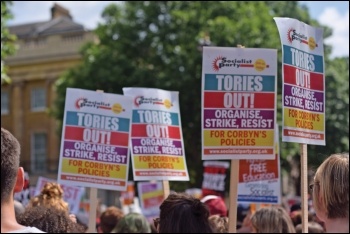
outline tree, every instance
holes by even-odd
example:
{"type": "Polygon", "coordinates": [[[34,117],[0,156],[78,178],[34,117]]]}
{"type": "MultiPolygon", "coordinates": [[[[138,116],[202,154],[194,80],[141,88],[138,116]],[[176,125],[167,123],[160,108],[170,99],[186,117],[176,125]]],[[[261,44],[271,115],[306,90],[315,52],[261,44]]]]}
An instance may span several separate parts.
{"type": "MultiPolygon", "coordinates": [[[[76,68],[70,70],[57,81],[57,90],[58,96],[55,115],[62,122],[66,89],[68,87],[93,90],[100,89],[106,92],[122,94],[122,87],[148,87],[179,91],[181,118],[187,163],[190,175],[190,183],[171,183],[172,188],[182,190],[187,187],[200,187],[202,178],[201,141],[201,80],[202,58],[200,43],[205,39],[212,41],[212,45],[224,47],[234,47],[241,44],[248,48],[281,48],[279,34],[272,16],[283,16],[303,19],[306,24],[316,23],[310,19],[307,10],[299,6],[297,2],[262,2],[204,1],[200,2],[188,1],[144,1],[128,2],[118,5],[108,5],[102,15],[104,21],[95,31],[99,39],[99,44],[88,43],[82,50],[83,63],[76,68]],[[290,13],[282,15],[278,14],[281,9],[290,13]]],[[[281,98],[279,94],[279,111],[281,104],[281,98]]],[[[289,144],[293,147],[297,148],[296,144],[289,144]]],[[[284,150],[284,154],[289,153],[284,150]]]]}
{"type": "Polygon", "coordinates": [[[325,157],[326,157],[333,153],[349,152],[349,80],[349,57],[341,57],[328,61],[326,69],[326,86],[327,90],[326,95],[326,138],[327,146],[310,146],[310,152],[314,155],[313,159],[315,164],[317,165],[321,164],[325,157]]]}
{"type": "Polygon", "coordinates": [[[16,36],[10,33],[7,26],[7,21],[13,17],[12,13],[10,12],[9,7],[12,3],[12,1],[1,1],[1,84],[10,82],[10,80],[7,74],[7,68],[4,63],[5,58],[10,55],[13,55],[15,52],[15,46],[16,36]]]}

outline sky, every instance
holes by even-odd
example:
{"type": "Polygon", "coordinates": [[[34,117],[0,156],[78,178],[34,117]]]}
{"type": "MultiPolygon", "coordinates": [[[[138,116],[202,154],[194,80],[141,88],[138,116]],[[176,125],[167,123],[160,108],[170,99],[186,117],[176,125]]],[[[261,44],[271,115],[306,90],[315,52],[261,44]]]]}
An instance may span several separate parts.
{"type": "MultiPolygon", "coordinates": [[[[13,1],[13,4],[10,9],[13,14],[14,18],[7,23],[10,25],[14,25],[37,22],[50,20],[50,9],[55,2],[61,5],[69,10],[75,22],[82,24],[88,29],[94,29],[101,20],[100,16],[104,8],[109,4],[113,2],[117,3],[121,1],[13,1]]],[[[349,56],[349,1],[301,1],[301,4],[305,5],[309,8],[309,12],[312,18],[317,20],[320,23],[333,29],[333,35],[325,40],[325,43],[333,47],[331,58],[342,56],[349,56]]]]}

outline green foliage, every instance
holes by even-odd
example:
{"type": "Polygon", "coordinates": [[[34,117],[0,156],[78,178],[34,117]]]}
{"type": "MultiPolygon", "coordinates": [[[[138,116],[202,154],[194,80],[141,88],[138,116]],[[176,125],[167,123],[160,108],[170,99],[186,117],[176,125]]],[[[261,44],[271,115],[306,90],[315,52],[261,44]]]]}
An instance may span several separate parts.
{"type": "MultiPolygon", "coordinates": [[[[202,175],[201,144],[201,80],[202,58],[200,43],[205,39],[212,42],[211,46],[234,47],[241,44],[248,48],[279,48],[279,59],[281,59],[281,45],[276,25],[273,19],[274,16],[302,19],[305,23],[318,26],[317,22],[310,19],[307,9],[300,7],[297,2],[279,2],[219,1],[204,1],[200,2],[190,1],[142,1],[128,2],[117,5],[112,4],[106,7],[102,15],[104,21],[95,31],[99,38],[99,44],[88,44],[82,49],[83,59],[82,65],[68,71],[57,81],[57,88],[58,98],[56,104],[56,118],[62,122],[66,89],[68,87],[95,90],[100,89],[106,92],[122,94],[122,87],[145,87],[179,91],[181,118],[187,163],[190,175],[190,181],[186,183],[171,182],[172,189],[183,190],[187,187],[201,187],[202,175]]],[[[290,155],[298,152],[298,144],[283,143],[281,149],[281,155],[283,159],[290,155]]],[[[278,122],[281,123],[281,89],[279,88],[278,103],[278,122]]],[[[278,87],[282,85],[281,78],[278,78],[278,87]]]]}
{"type": "Polygon", "coordinates": [[[7,56],[12,55],[15,53],[15,46],[16,36],[10,33],[6,24],[8,20],[12,18],[13,16],[9,9],[9,7],[12,3],[12,1],[1,1],[1,84],[10,82],[10,79],[7,74],[7,68],[4,63],[4,60],[7,56]]]}
{"type": "Polygon", "coordinates": [[[312,160],[313,164],[317,165],[321,164],[326,157],[333,153],[349,152],[349,57],[342,57],[340,58],[336,58],[327,62],[326,67],[326,102],[326,146],[318,146],[310,145],[308,152],[310,162],[312,160]]]}

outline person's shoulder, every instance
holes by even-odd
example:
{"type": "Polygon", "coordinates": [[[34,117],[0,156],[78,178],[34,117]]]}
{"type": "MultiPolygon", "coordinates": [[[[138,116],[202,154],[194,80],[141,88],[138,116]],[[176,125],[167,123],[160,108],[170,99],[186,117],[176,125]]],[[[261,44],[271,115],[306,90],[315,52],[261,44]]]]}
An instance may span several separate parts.
{"type": "Polygon", "coordinates": [[[7,232],[10,233],[46,233],[34,227],[25,227],[25,228],[13,231],[7,232]]]}

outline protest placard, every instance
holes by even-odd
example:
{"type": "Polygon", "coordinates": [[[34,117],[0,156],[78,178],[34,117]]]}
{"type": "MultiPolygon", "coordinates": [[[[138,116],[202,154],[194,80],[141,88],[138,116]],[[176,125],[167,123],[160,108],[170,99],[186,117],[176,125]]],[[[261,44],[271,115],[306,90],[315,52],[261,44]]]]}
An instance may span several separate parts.
{"type": "Polygon", "coordinates": [[[277,49],[263,49],[245,48],[240,44],[239,48],[223,47],[203,47],[202,86],[202,160],[210,160],[231,159],[230,180],[230,199],[229,232],[236,232],[237,208],[237,191],[239,164],[239,159],[274,159],[274,131],[276,120],[277,78],[277,49]]]}
{"type": "Polygon", "coordinates": [[[137,187],[138,185],[138,195],[140,200],[141,208],[143,215],[150,221],[154,220],[152,219],[158,217],[159,217],[160,211],[159,207],[162,203],[164,199],[164,194],[162,182],[156,181],[154,182],[138,182],[137,187]]]}
{"type": "Polygon", "coordinates": [[[275,159],[271,160],[254,160],[250,159],[244,160],[240,160],[239,165],[238,199],[238,203],[251,203],[274,204],[281,204],[281,190],[280,167],[278,139],[278,128],[276,125],[276,134],[275,132],[276,140],[275,138],[276,155],[275,159]]]}
{"type": "Polygon", "coordinates": [[[323,29],[310,26],[295,19],[274,17],[278,28],[282,45],[282,73],[283,77],[282,92],[282,113],[283,118],[282,133],[282,141],[308,144],[325,145],[325,80],[324,59],[323,36],[323,29]]]}
{"type": "Polygon", "coordinates": [[[166,181],[171,180],[185,181],[189,179],[185,157],[180,115],[179,108],[178,92],[149,88],[123,88],[124,95],[129,96],[133,98],[132,130],[131,131],[131,149],[134,181],[147,180],[162,180],[166,181]]]}
{"type": "Polygon", "coordinates": [[[235,48],[221,47],[204,47],[203,54],[202,85],[202,160],[208,160],[231,159],[274,159],[274,129],[276,121],[277,69],[277,50],[271,49],[235,48]]]}
{"type": "Polygon", "coordinates": [[[104,189],[117,190],[122,191],[126,189],[128,173],[128,151],[132,110],[132,98],[121,95],[78,89],[68,88],[67,90],[63,124],[58,179],[59,183],[65,184],[104,189]]]}
{"type": "Polygon", "coordinates": [[[310,26],[296,19],[275,17],[275,21],[279,32],[282,46],[282,73],[283,77],[282,102],[283,115],[282,134],[282,141],[300,143],[301,169],[302,225],[302,232],[308,232],[308,221],[307,217],[308,211],[307,205],[308,201],[307,172],[307,144],[325,145],[325,94],[323,32],[323,29],[310,26]]]}
{"type": "Polygon", "coordinates": [[[218,161],[204,161],[203,163],[204,169],[202,187],[202,197],[204,197],[208,195],[216,195],[221,197],[225,200],[225,186],[227,177],[227,173],[230,166],[230,162],[218,161]]]}
{"type": "Polygon", "coordinates": [[[128,180],[127,187],[126,191],[121,191],[120,196],[120,201],[122,206],[127,206],[133,204],[135,195],[135,186],[133,181],[129,181],[128,180]]]}

